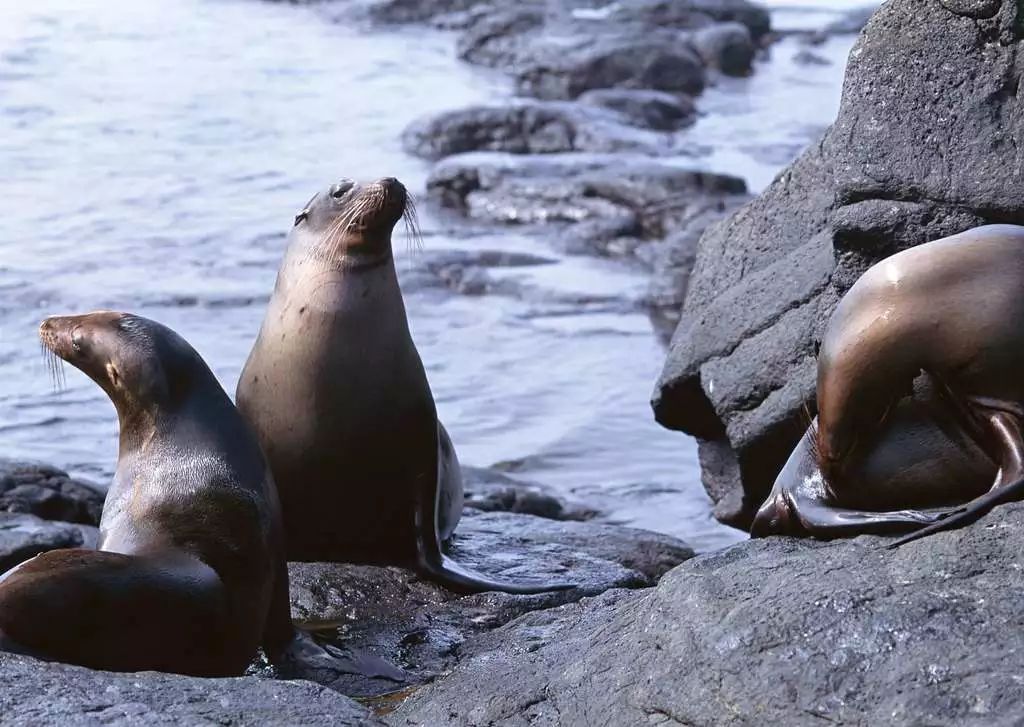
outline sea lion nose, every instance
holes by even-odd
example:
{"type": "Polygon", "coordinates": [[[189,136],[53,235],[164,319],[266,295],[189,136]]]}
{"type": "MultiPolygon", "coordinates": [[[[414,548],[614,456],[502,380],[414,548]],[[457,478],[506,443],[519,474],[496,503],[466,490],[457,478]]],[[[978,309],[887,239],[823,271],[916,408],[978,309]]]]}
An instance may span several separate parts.
{"type": "Polygon", "coordinates": [[[344,178],[330,188],[330,192],[331,196],[337,199],[342,197],[354,187],[354,181],[350,179],[344,178]]]}
{"type": "Polygon", "coordinates": [[[377,184],[382,187],[386,190],[391,190],[402,186],[401,182],[397,178],[393,177],[385,177],[378,180],[377,184]]]}

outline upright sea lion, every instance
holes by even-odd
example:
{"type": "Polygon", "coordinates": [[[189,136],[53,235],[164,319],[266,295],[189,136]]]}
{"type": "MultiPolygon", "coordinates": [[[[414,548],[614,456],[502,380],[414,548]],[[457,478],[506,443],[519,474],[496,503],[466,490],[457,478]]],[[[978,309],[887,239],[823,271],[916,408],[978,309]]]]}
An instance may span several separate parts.
{"type": "Polygon", "coordinates": [[[841,521],[824,511],[816,526],[840,533],[919,529],[893,546],[975,520],[999,503],[1024,497],[1024,376],[1024,294],[1024,227],[992,224],[906,250],[877,263],[858,280],[841,301],[828,325],[819,354],[817,390],[818,420],[812,448],[824,482],[839,501],[859,488],[851,468],[870,455],[870,446],[921,371],[931,380],[951,413],[947,429],[972,440],[998,468],[984,494],[978,494],[975,482],[963,481],[961,501],[975,498],[952,513],[864,512],[846,513],[841,521]],[[860,525],[851,524],[848,517],[855,514],[860,525]]]}
{"type": "Polygon", "coordinates": [[[0,576],[0,645],[7,649],[93,668],[120,671],[157,670],[205,676],[241,675],[263,645],[272,659],[282,653],[292,638],[280,511],[273,482],[257,441],[200,356],[175,332],[153,321],[123,313],[99,312],[85,315],[49,318],[39,327],[45,348],[83,371],[105,391],[116,406],[120,427],[118,463],[101,518],[99,550],[70,549],[45,552],[0,576]]]}
{"type": "Polygon", "coordinates": [[[254,428],[268,458],[280,493],[290,559],[409,564],[428,577],[458,591],[498,590],[523,594],[570,587],[566,584],[522,584],[493,580],[463,569],[444,555],[441,544],[452,536],[462,511],[461,470],[450,439],[440,423],[422,362],[412,339],[392,255],[392,229],[408,210],[408,195],[399,180],[387,178],[363,186],[346,179],[315,196],[297,215],[264,322],[242,374],[236,396],[239,409],[254,428]]]}

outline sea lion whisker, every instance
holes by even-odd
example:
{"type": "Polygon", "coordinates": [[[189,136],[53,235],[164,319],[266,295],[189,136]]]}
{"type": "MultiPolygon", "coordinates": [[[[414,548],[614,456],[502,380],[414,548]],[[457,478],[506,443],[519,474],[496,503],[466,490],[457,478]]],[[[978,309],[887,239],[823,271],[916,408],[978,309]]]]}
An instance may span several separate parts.
{"type": "Polygon", "coordinates": [[[423,240],[418,218],[418,211],[414,200],[411,195],[407,195],[406,202],[402,217],[406,232],[406,239],[407,253],[414,254],[422,252],[424,248],[423,240]]]}

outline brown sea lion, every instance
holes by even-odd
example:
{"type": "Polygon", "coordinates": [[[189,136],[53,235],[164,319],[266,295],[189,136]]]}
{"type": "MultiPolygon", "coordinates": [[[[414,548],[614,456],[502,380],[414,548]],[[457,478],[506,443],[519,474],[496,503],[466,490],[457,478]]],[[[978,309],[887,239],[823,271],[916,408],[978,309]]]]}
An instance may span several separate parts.
{"type": "Polygon", "coordinates": [[[44,347],[90,376],[113,400],[120,423],[119,454],[115,477],[107,495],[100,525],[99,550],[70,549],[45,552],[0,576],[0,644],[46,659],[117,671],[157,670],[207,676],[241,675],[262,645],[273,658],[282,654],[293,637],[279,508],[272,479],[257,441],[198,353],[175,332],[153,321],[123,313],[99,312],[85,315],[49,318],[39,327],[44,347]]]}
{"type": "Polygon", "coordinates": [[[330,655],[291,623],[285,552],[279,505],[272,477],[255,437],[197,352],[175,332],[153,321],[124,313],[102,312],[49,319],[42,324],[39,334],[49,351],[79,368],[103,388],[116,407],[120,428],[118,464],[101,516],[99,550],[72,549],[46,552],[0,575],[0,649],[102,669],[119,671],[158,670],[205,676],[242,674],[260,647],[281,674],[330,679],[339,672],[361,673],[401,680],[402,673],[370,654],[330,655]]]}
{"type": "Polygon", "coordinates": [[[444,555],[441,544],[452,536],[462,511],[461,470],[450,439],[438,420],[435,405],[420,356],[412,340],[392,255],[392,229],[410,210],[407,192],[398,179],[386,178],[363,186],[346,179],[315,196],[297,215],[265,319],[241,377],[236,398],[239,409],[254,428],[267,456],[280,492],[290,559],[411,565],[427,577],[458,591],[496,590],[523,594],[570,587],[566,584],[514,583],[490,579],[462,568],[444,555]]]}
{"type": "MultiPolygon", "coordinates": [[[[893,546],[942,530],[959,527],[986,514],[995,504],[1024,497],[1024,422],[1024,377],[1019,376],[1024,363],[1024,227],[992,224],[899,252],[870,268],[844,296],[831,319],[819,351],[817,393],[818,421],[811,449],[833,503],[845,500],[860,487],[854,472],[858,462],[870,461],[871,452],[896,406],[908,392],[915,377],[923,372],[936,388],[950,415],[944,431],[972,440],[999,469],[980,495],[975,482],[962,481],[959,500],[968,504],[948,513],[878,512],[882,507],[855,513],[861,529],[849,520],[851,513],[829,518],[829,504],[813,519],[820,534],[823,527],[839,534],[917,529],[893,546]]],[[[944,475],[932,467],[929,476],[941,483],[944,475]]],[[[895,492],[894,499],[909,504],[895,492]]],[[[799,448],[794,457],[804,459],[799,448]]]]}
{"type": "Polygon", "coordinates": [[[999,467],[968,438],[963,437],[943,400],[917,396],[903,399],[847,464],[842,488],[835,488],[825,481],[819,468],[815,439],[817,422],[812,423],[777,478],[771,493],[755,516],[751,530],[752,538],[773,535],[808,536],[829,539],[865,534],[899,534],[939,521],[948,508],[987,491],[999,467]]]}

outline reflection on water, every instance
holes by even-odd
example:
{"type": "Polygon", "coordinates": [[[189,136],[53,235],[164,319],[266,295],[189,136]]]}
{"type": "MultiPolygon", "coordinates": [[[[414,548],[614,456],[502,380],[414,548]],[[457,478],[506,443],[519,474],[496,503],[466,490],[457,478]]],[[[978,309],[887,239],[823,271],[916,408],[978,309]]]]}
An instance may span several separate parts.
{"type": "MultiPolygon", "coordinates": [[[[36,342],[35,326],[47,314],[114,308],[151,316],[177,329],[199,349],[230,392],[258,329],[292,216],[314,191],[339,177],[399,176],[414,190],[422,189],[427,166],[401,153],[398,134],[414,116],[507,96],[505,78],[455,62],[451,37],[418,29],[382,34],[327,23],[313,10],[286,4],[189,0],[157,4],[122,1],[40,0],[0,5],[0,323],[0,455],[49,461],[102,481],[110,475],[116,458],[116,422],[112,407],[97,387],[76,371],[68,370],[66,391],[54,392],[36,342]]],[[[439,410],[466,464],[516,463],[516,474],[553,485],[603,508],[609,518],[679,534],[701,549],[722,545],[738,535],[711,522],[691,440],[655,425],[647,401],[664,355],[645,316],[634,305],[646,283],[644,274],[610,261],[560,255],[542,242],[515,234],[457,234],[420,205],[427,253],[400,257],[413,333],[430,375],[439,410]],[[462,296],[416,282],[424,260],[445,250],[530,252],[556,261],[550,265],[503,269],[497,276],[515,283],[523,295],[462,296]],[[596,308],[565,303],[588,295],[614,302],[596,308]]],[[[716,148],[709,163],[762,184],[832,115],[840,74],[839,65],[797,78],[768,72],[712,90],[701,104],[713,112],[692,132],[716,148]],[[812,103],[805,114],[777,100],[793,92],[812,103]]],[[[840,61],[850,44],[830,44],[828,55],[840,61]]]]}

